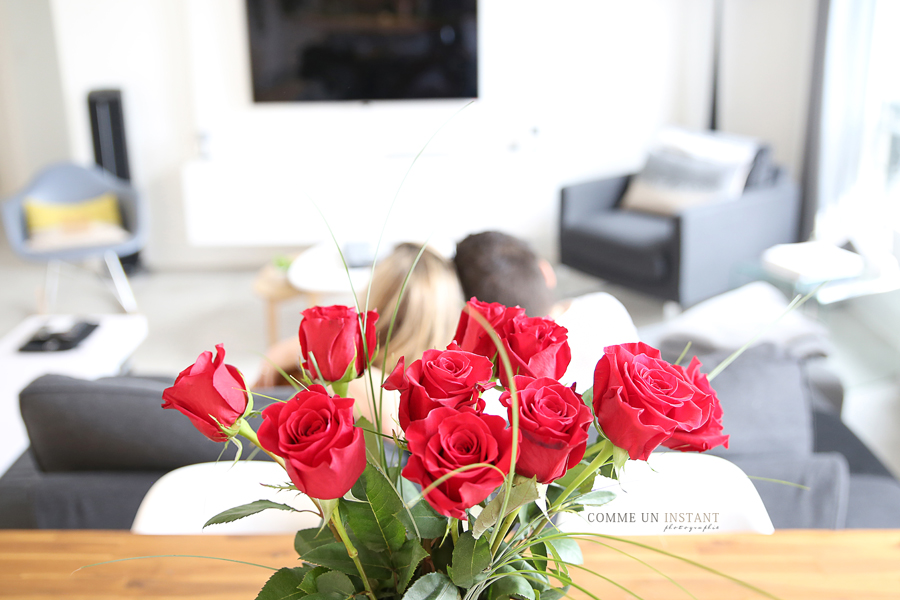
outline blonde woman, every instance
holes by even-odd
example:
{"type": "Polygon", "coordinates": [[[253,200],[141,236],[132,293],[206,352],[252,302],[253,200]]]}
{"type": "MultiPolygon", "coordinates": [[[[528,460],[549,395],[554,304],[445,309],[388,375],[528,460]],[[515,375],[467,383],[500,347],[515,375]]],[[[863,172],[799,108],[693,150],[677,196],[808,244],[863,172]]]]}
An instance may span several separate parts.
{"type": "MultiPolygon", "coordinates": [[[[358,295],[359,307],[365,311],[368,296],[368,310],[377,310],[379,317],[375,327],[379,353],[374,357],[371,372],[377,400],[379,393],[383,370],[391,371],[402,355],[407,365],[421,357],[424,351],[432,348],[443,349],[452,341],[463,303],[462,291],[453,264],[427,246],[411,274],[410,270],[421,248],[419,244],[403,243],[397,246],[390,255],[377,263],[369,288],[358,295]],[[408,273],[409,277],[399,305],[396,305],[408,273]],[[389,342],[388,336],[396,307],[396,315],[389,342]]],[[[260,375],[254,387],[269,387],[284,382],[274,364],[288,372],[298,369],[299,340],[296,335],[271,347],[260,367],[260,375]]],[[[349,384],[348,395],[356,399],[360,414],[372,420],[369,384],[369,374],[349,384]]],[[[395,426],[399,396],[396,392],[383,391],[382,428],[388,435],[395,426]]]]}

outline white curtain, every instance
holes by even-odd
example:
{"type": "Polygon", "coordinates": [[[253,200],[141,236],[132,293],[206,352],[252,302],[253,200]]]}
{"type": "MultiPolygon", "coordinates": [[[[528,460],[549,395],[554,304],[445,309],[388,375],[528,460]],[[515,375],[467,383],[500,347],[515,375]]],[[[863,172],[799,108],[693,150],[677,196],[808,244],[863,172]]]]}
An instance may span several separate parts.
{"type": "Polygon", "coordinates": [[[834,238],[840,227],[842,204],[857,181],[863,141],[867,79],[875,11],[877,0],[820,0],[818,29],[813,78],[810,93],[810,107],[804,180],[804,198],[803,233],[805,237],[814,232],[816,238],[834,238]]]}

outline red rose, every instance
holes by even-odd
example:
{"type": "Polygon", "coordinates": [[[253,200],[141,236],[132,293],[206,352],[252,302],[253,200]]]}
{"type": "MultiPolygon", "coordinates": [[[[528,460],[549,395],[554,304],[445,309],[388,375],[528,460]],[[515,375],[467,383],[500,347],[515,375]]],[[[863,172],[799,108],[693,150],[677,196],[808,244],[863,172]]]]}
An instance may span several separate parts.
{"type": "Polygon", "coordinates": [[[682,368],[662,360],[657,350],[641,342],[607,346],[595,369],[593,393],[594,413],[603,432],[612,443],[628,452],[631,459],[644,461],[656,447],[670,438],[677,429],[694,430],[708,420],[710,412],[710,394],[700,389],[686,374],[682,368]]]}
{"type": "MultiPolygon", "coordinates": [[[[504,327],[501,336],[514,374],[537,378],[546,377],[559,380],[564,374],[571,360],[571,353],[568,342],[567,330],[550,319],[520,315],[508,321],[504,327]]],[[[498,359],[499,378],[504,387],[508,387],[506,370],[498,359]]]]}
{"type": "MultiPolygon", "coordinates": [[[[313,377],[330,383],[337,382],[347,382],[360,376],[366,367],[366,357],[358,314],[354,308],[343,306],[316,307],[303,310],[299,331],[299,338],[304,369],[311,373],[313,377]],[[311,353],[315,359],[315,366],[310,359],[311,353]]],[[[375,324],[379,315],[374,311],[368,311],[365,318],[365,341],[369,361],[373,357],[376,350],[375,324]]]]}
{"type": "Polygon", "coordinates": [[[492,386],[493,363],[485,357],[459,350],[452,342],[446,351],[428,350],[423,353],[422,359],[414,361],[404,372],[404,361],[402,357],[383,385],[386,390],[400,390],[399,423],[404,432],[411,422],[426,418],[431,411],[437,408],[446,407],[461,411],[480,412],[484,409],[484,401],[480,399],[481,392],[492,386]]]}
{"type": "MultiPolygon", "coordinates": [[[[536,379],[524,376],[515,376],[519,414],[519,429],[521,433],[521,455],[516,464],[516,473],[530,478],[536,476],[539,483],[550,483],[563,475],[583,458],[587,443],[589,428],[593,418],[591,412],[574,391],[553,379],[543,378],[536,379]]],[[[500,396],[500,402],[508,408],[509,421],[512,422],[512,400],[510,392],[506,391],[500,396]]]]}
{"type": "Polygon", "coordinates": [[[704,415],[708,415],[698,427],[692,430],[688,430],[682,427],[677,427],[671,438],[663,443],[667,448],[683,451],[705,451],[722,444],[727,449],[729,436],[722,434],[723,427],[722,422],[723,410],[715,392],[710,386],[706,374],[699,371],[701,364],[694,356],[686,371],[687,376],[699,389],[707,395],[707,402],[700,405],[704,412],[704,415]]]}
{"type": "MultiPolygon", "coordinates": [[[[440,477],[459,467],[480,463],[493,465],[508,474],[511,458],[512,433],[502,417],[461,412],[448,408],[439,408],[430,412],[425,419],[414,421],[406,432],[410,457],[402,473],[403,477],[425,488],[440,477]]],[[[464,510],[484,500],[504,482],[504,475],[492,467],[483,466],[457,473],[439,485],[426,495],[427,502],[438,512],[446,516],[461,519],[466,518],[464,510]]]]}
{"type": "Polygon", "coordinates": [[[525,310],[519,307],[508,307],[499,303],[488,303],[479,301],[473,297],[462,311],[454,338],[454,342],[464,351],[475,353],[493,360],[497,353],[496,346],[485,329],[468,313],[474,310],[484,317],[499,336],[508,321],[517,316],[525,314],[525,310]]]}
{"type": "Polygon", "coordinates": [[[224,364],[225,352],[222,344],[216,346],[216,355],[214,360],[210,351],[203,352],[194,364],[180,373],[172,386],[164,390],[162,408],[178,410],[187,416],[198,430],[213,441],[224,442],[237,433],[236,423],[247,412],[248,402],[247,387],[240,373],[234,366],[224,364]],[[223,433],[222,428],[231,431],[223,433]]]}
{"type": "Polygon", "coordinates": [[[284,458],[286,470],[297,489],[314,498],[323,499],[340,498],[351,488],[365,468],[366,463],[364,433],[361,429],[354,427],[353,398],[330,397],[322,385],[313,385],[284,403],[276,402],[263,410],[263,421],[258,430],[259,444],[266,450],[284,458]]]}

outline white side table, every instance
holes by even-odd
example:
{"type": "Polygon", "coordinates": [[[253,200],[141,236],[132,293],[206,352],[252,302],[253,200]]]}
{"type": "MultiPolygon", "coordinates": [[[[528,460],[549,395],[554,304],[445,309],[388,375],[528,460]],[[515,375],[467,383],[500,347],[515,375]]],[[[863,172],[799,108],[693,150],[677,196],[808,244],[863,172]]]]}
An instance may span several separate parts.
{"type": "Polygon", "coordinates": [[[340,255],[333,243],[326,242],[309,248],[295,258],[288,269],[287,279],[293,287],[308,294],[311,300],[316,300],[320,295],[346,294],[352,298],[354,292],[358,295],[368,284],[371,269],[367,267],[349,268],[349,278],[341,260],[340,255]]]}
{"type": "Polygon", "coordinates": [[[0,414],[6,415],[5,442],[0,451],[0,474],[4,473],[8,468],[28,446],[28,437],[20,414],[18,400],[19,392],[37,377],[50,373],[66,375],[86,379],[92,379],[119,374],[130,357],[147,336],[148,328],[146,316],[136,314],[112,314],[87,316],[37,315],[28,317],[0,340],[0,414]],[[81,319],[100,324],[78,347],[68,351],[24,353],[17,350],[44,324],[62,330],[81,319]]]}

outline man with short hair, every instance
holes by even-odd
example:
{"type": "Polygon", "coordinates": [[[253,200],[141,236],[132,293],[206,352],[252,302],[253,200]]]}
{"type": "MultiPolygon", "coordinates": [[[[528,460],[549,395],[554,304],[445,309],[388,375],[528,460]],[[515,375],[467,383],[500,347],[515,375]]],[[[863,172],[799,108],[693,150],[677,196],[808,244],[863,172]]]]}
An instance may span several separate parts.
{"type": "Polygon", "coordinates": [[[454,261],[465,297],[487,302],[498,302],[508,306],[521,306],[529,317],[550,317],[568,330],[572,360],[562,380],[568,384],[575,382],[580,393],[592,385],[594,368],[606,345],[640,341],[630,316],[625,308],[616,298],[605,292],[596,292],[556,302],[553,290],[556,285],[556,276],[549,262],[537,256],[527,243],[509,235],[494,230],[470,235],[458,243],[454,261]]]}

